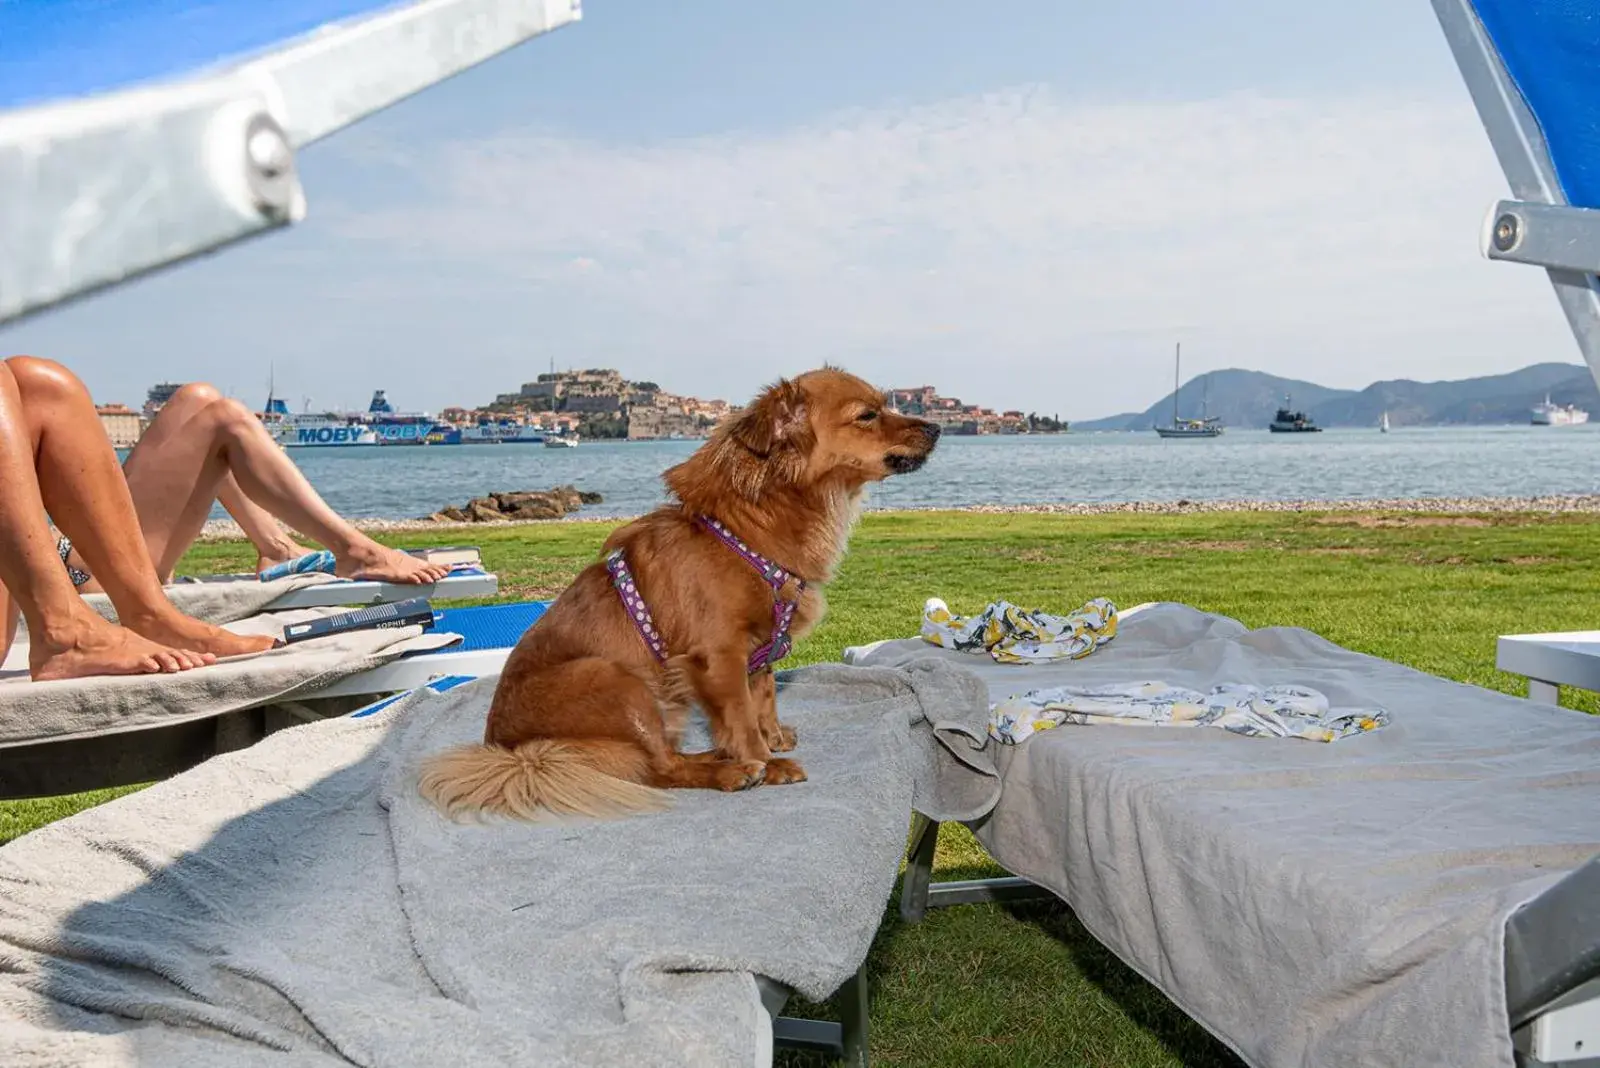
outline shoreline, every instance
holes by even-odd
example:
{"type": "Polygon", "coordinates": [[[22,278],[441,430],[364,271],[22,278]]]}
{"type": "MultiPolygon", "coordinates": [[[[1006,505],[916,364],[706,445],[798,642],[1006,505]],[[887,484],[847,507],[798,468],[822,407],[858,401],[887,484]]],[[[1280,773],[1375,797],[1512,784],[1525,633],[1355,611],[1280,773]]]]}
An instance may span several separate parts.
{"type": "MultiPolygon", "coordinates": [[[[1575,494],[1526,497],[1478,497],[1268,500],[1244,499],[1062,503],[1054,504],[982,505],[880,509],[869,507],[864,514],[908,514],[959,513],[989,515],[1053,515],[1086,516],[1122,514],[1183,515],[1241,513],[1339,513],[1444,514],[1448,515],[1534,513],[1551,515],[1600,514],[1600,494],[1575,494]]],[[[637,518],[637,514],[612,516],[575,516],[542,520],[510,520],[488,523],[438,523],[415,519],[359,518],[350,522],[365,533],[464,532],[578,523],[619,525],[637,518]]],[[[208,520],[197,540],[201,542],[240,540],[245,536],[233,520],[208,520]]]]}

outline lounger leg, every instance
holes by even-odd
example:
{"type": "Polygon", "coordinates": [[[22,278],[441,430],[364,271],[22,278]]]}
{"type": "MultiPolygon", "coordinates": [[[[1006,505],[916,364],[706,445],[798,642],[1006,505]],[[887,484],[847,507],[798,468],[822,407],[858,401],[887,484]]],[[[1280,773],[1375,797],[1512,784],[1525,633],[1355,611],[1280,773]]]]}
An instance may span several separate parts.
{"type": "Polygon", "coordinates": [[[1556,684],[1532,678],[1528,679],[1528,695],[1530,700],[1537,702],[1551,704],[1559,704],[1560,687],[1556,684]]]}
{"type": "Polygon", "coordinates": [[[912,840],[902,884],[900,915],[907,923],[918,923],[926,914],[931,871],[938,835],[939,823],[917,812],[913,819],[912,840]]]}
{"type": "Polygon", "coordinates": [[[931,883],[931,870],[940,824],[918,813],[914,817],[911,846],[903,879],[900,913],[903,920],[909,923],[919,922],[930,908],[962,904],[1039,900],[1053,897],[1049,891],[1023,878],[1013,876],[931,883]]]}
{"type": "Polygon", "coordinates": [[[867,1068],[869,1043],[869,993],[865,960],[862,965],[840,990],[842,1029],[842,1051],[841,1062],[851,1068],[867,1068]]]}
{"type": "Polygon", "coordinates": [[[785,1017],[780,1013],[789,996],[788,990],[780,985],[758,977],[757,981],[765,1007],[773,1017],[772,1027],[775,1047],[815,1051],[830,1055],[849,1068],[867,1068],[869,1044],[869,1002],[865,960],[839,990],[841,1023],[785,1017]]]}

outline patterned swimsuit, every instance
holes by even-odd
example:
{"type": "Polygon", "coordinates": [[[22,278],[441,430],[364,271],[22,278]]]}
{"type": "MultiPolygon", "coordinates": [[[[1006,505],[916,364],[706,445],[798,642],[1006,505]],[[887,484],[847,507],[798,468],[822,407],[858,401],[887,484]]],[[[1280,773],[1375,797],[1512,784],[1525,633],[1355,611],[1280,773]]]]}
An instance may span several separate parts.
{"type": "Polygon", "coordinates": [[[57,552],[75,588],[80,588],[88,582],[92,576],[88,573],[74,566],[68,562],[72,547],[71,539],[63,535],[58,538],[57,545],[57,552]]]}

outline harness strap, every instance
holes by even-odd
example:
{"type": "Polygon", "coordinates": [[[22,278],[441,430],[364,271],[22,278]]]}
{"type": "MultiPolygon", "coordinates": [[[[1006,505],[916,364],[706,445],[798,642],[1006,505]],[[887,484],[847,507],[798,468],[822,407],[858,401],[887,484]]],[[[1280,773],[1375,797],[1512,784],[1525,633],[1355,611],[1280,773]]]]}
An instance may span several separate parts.
{"type": "MultiPolygon", "coordinates": [[[[789,631],[805,587],[804,580],[755,552],[718,520],[702,516],[698,521],[729,548],[757,570],[773,591],[773,629],[770,639],[752,653],[747,666],[748,673],[753,675],[784,659],[793,647],[789,631]],[[791,581],[795,582],[797,596],[793,599],[784,598],[781,591],[791,581]]],[[[624,551],[619,547],[607,555],[605,563],[615,589],[642,640],[659,662],[665,662],[668,656],[665,640],[656,626],[626,559],[624,551]]]]}
{"type": "Polygon", "coordinates": [[[752,653],[747,672],[754,674],[785,658],[793,647],[789,630],[805,587],[804,580],[753,550],[720,521],[709,516],[700,516],[697,521],[758,572],[773,591],[773,629],[771,638],[752,653]],[[796,597],[792,600],[782,597],[782,589],[792,580],[796,586],[796,597]]]}
{"type": "Polygon", "coordinates": [[[665,641],[656,627],[626,560],[623,550],[619,548],[607,555],[606,565],[614,586],[629,616],[642,639],[658,661],[664,662],[668,657],[665,641]]]}

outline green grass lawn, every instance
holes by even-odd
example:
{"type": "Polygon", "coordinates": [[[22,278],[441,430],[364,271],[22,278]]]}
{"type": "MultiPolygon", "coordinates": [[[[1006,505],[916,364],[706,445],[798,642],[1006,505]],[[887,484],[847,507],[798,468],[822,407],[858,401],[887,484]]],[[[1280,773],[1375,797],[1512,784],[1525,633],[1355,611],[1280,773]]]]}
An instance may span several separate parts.
{"type": "MultiPolygon", "coordinates": [[[[997,598],[1057,611],[1103,595],[1124,607],[1151,600],[1176,600],[1236,618],[1250,626],[1293,625],[1310,629],[1337,643],[1453,679],[1520,694],[1520,681],[1493,668],[1497,634],[1594,626],[1594,575],[1600,566],[1600,517],[1518,515],[1442,516],[1287,513],[1076,517],[900,513],[868,515],[852,541],[850,555],[828,593],[830,616],[796,651],[795,664],[836,659],[846,645],[915,631],[923,599],[937,595],[965,614],[997,598]]],[[[1064,905],[966,906],[932,912],[919,926],[902,925],[889,907],[871,956],[873,1057],[876,1064],[939,1067],[1038,1065],[1153,1066],[1237,1064],[1227,1051],[1084,933],[1064,905]]],[[[554,524],[546,527],[474,531],[470,537],[502,580],[500,600],[552,596],[594,555],[608,527],[600,524],[554,524]]],[[[109,792],[0,805],[0,842],[125,791],[109,792]]],[[[945,827],[940,842],[935,877],[971,878],[1000,873],[965,829],[945,827]]],[[[197,572],[244,568],[254,559],[239,544],[197,546],[183,570],[197,572]]],[[[1564,702],[1595,713],[1597,695],[1567,693],[1564,702]]],[[[387,538],[395,545],[438,544],[438,534],[387,538]]],[[[796,1007],[803,1015],[832,1016],[832,1005],[796,1007]]],[[[817,1063],[805,1057],[784,1055],[785,1065],[817,1063]]]]}

